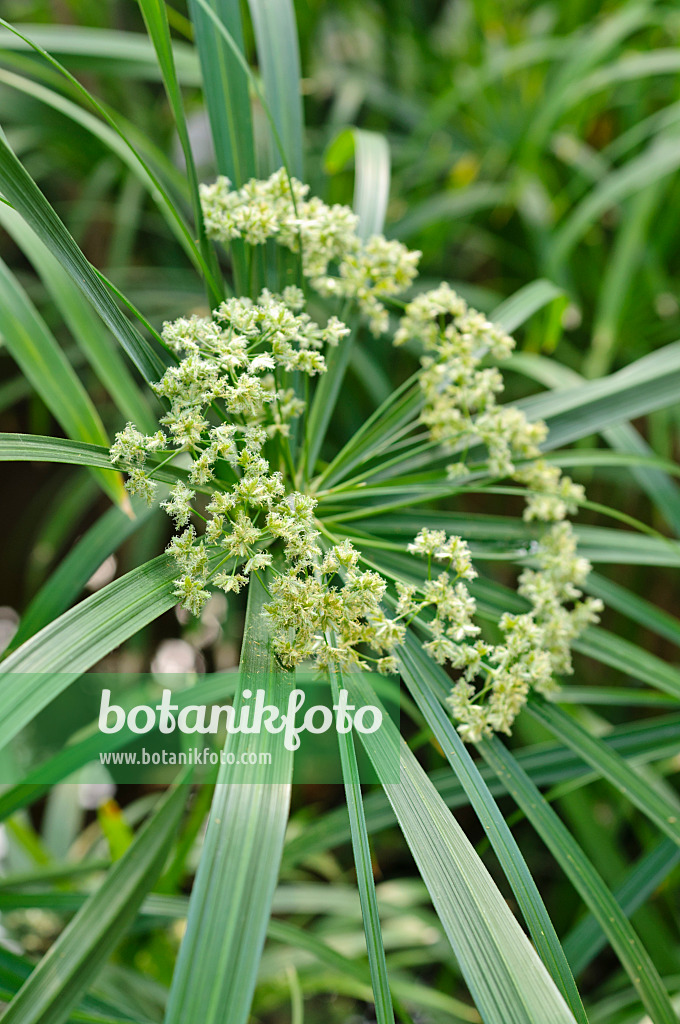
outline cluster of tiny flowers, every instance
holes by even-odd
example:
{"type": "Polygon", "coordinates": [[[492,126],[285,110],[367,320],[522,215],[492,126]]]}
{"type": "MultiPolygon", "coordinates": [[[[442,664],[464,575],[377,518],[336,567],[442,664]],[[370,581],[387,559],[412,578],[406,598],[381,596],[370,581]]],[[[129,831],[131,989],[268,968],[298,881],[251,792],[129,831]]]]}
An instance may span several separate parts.
{"type": "Polygon", "coordinates": [[[289,530],[307,498],[291,508],[281,472],[273,471],[262,450],[269,439],[288,436],[291,421],[306,408],[292,390],[278,385],[279,372],[298,371],[311,376],[325,372],[323,347],[336,345],[348,329],[334,316],[322,329],[303,311],[304,297],[298,288],[288,287],[280,297],[264,291],[257,302],[239,298],[227,299],[208,317],[185,318],[163,325],[163,340],[179,358],[153,389],[170,404],[170,411],[160,421],[168,429],[145,437],[130,422],[117,436],[111,450],[112,461],[127,466],[127,488],[152,503],[157,484],[152,478],[159,465],[148,467],[148,456],[161,451],[166,455],[163,465],[182,452],[189,458],[188,478],[177,483],[163,506],[182,532],[174,537],[168,549],[181,571],[174,591],[183,607],[198,615],[209,597],[208,582],[227,591],[237,591],[248,581],[249,573],[268,566],[272,558],[263,548],[279,535],[272,524],[285,521],[289,530]],[[209,488],[213,498],[200,513],[193,506],[198,490],[209,488]],[[192,514],[205,520],[204,534],[197,538],[192,514]],[[216,571],[227,561],[235,565],[245,562],[240,572],[216,571]],[[219,463],[229,468],[218,474],[219,463]]]}
{"type": "Polygon", "coordinates": [[[508,732],[532,689],[546,695],[556,690],[555,673],[571,673],[571,644],[587,625],[596,621],[603,604],[597,599],[585,598],[579,588],[591,570],[587,560],[577,556],[575,536],[568,521],[554,524],[534,547],[535,569],[526,569],[520,576],[518,592],[529,601],[530,609],[522,614],[503,614],[499,623],[503,641],[496,644],[480,640],[480,629],[473,621],[477,605],[466,584],[476,576],[467,546],[459,537],[447,537],[443,531],[423,529],[408,547],[409,553],[428,558],[428,580],[420,587],[398,584],[398,615],[412,618],[428,608],[434,609],[434,616],[427,624],[430,638],[423,646],[435,661],[461,673],[447,700],[464,740],[475,742],[494,731],[508,732]],[[446,561],[456,576],[447,571],[432,577],[432,563],[446,561]]]}
{"type": "Polygon", "coordinates": [[[471,564],[468,546],[460,537],[447,537],[443,532],[423,530],[409,547],[411,553],[426,554],[446,567],[436,580],[430,580],[419,592],[415,586],[397,582],[397,602],[395,615],[388,616],[382,606],[388,583],[378,572],[358,568],[359,554],[348,540],[322,553],[320,547],[305,565],[299,562],[284,574],[277,575],[271,588],[274,599],[267,609],[275,628],[274,647],[281,661],[290,668],[311,658],[322,667],[333,664],[343,667],[373,667],[383,674],[398,672],[398,650],[404,641],[407,627],[415,616],[429,608],[444,633],[458,643],[480,632],[471,620],[475,605],[463,582],[477,575],[471,564]]]}
{"type": "Polygon", "coordinates": [[[383,300],[401,294],[415,280],[420,252],[408,250],[402,243],[376,235],[364,242],[357,233],[358,219],[349,207],[337,204],[330,206],[316,197],[308,198],[309,187],[288,176],[282,168],[265,181],[252,180],[239,189],[232,189],[229,178],[219,177],[214,184],[201,186],[201,198],[206,227],[209,236],[226,243],[237,237],[252,245],[262,244],[270,238],[291,251],[300,254],[303,274],[319,294],[354,300],[368,317],[371,330],[376,335],[386,332],[388,325],[388,314],[383,300]]]}
{"type": "Polygon", "coordinates": [[[118,434],[110,452],[113,460],[130,464],[127,488],[152,503],[156,486],[145,466],[149,454],[167,449],[191,453],[190,485],[204,486],[213,480],[216,462],[222,458],[245,473],[241,486],[252,488],[256,479],[267,472],[253,438],[262,437],[261,448],[266,438],[289,435],[291,421],[306,408],[291,389],[278,385],[281,372],[297,371],[312,376],[326,371],[322,347],[335,346],[348,330],[335,316],[322,329],[302,309],[305,300],[298,288],[290,286],[278,297],[265,290],[256,303],[244,298],[231,298],[221,304],[210,316],[183,318],[163,326],[163,339],[179,359],[153,387],[156,393],[170,403],[170,411],[160,421],[168,429],[145,437],[131,424],[118,434]],[[231,421],[210,425],[210,409],[223,409],[223,418],[231,421]],[[245,430],[250,442],[240,452],[235,439],[245,430]]]}
{"type": "MultiPolygon", "coordinates": [[[[527,569],[519,577],[518,591],[531,605],[527,613],[502,615],[499,624],[503,642],[494,645],[479,639],[462,642],[461,626],[457,635],[438,613],[430,624],[431,640],[425,645],[432,658],[462,672],[448,701],[462,737],[472,742],[493,731],[508,732],[532,689],[545,694],[555,690],[554,674],[571,672],[571,643],[589,623],[596,621],[602,602],[584,597],[580,588],[591,568],[587,560],[576,556],[576,538],[566,517],[576,512],[585,490],[540,456],[540,445],[547,436],[547,426],[541,421],[531,423],[517,407],[499,405],[497,400],[505,385],[497,365],[511,354],[515,342],[504,331],[471,308],[445,283],[408,303],[395,336],[395,345],[416,339],[423,347],[421,382],[425,403],[421,418],[434,440],[461,453],[481,442],[488,452],[488,473],[495,477],[510,477],[528,488],[524,519],[553,523],[532,546],[536,569],[527,569]]],[[[410,551],[436,558],[428,530],[410,551]]],[[[473,637],[474,600],[468,593],[466,602],[465,637],[473,637]]],[[[463,457],[448,469],[451,479],[466,472],[463,457]]],[[[459,597],[463,601],[464,584],[457,583],[459,597]]],[[[451,587],[449,580],[442,580],[442,587],[451,587]]]]}
{"type": "Polygon", "coordinates": [[[405,625],[388,617],[381,605],[386,589],[386,581],[376,572],[358,568],[359,554],[348,540],[323,552],[316,542],[314,534],[309,534],[310,548],[304,559],[294,558],[292,566],[285,572],[276,574],[270,588],[273,600],[265,608],[274,628],[273,648],[281,663],[290,669],[310,659],[322,668],[334,665],[343,668],[362,666],[374,667],[383,674],[396,671],[397,665],[393,652],[404,641],[405,625]],[[371,648],[371,656],[364,649],[371,648]]]}
{"type": "MultiPolygon", "coordinates": [[[[433,439],[449,447],[463,450],[481,442],[487,449],[489,473],[496,478],[509,477],[527,485],[530,492],[525,513],[526,520],[557,521],[575,512],[584,495],[583,488],[561,474],[558,468],[538,458],[540,445],[547,437],[547,426],[541,421],[531,423],[517,407],[498,405],[497,397],[503,390],[503,378],[497,366],[485,364],[506,359],[514,348],[514,339],[469,306],[445,283],[437,288],[422,294],[408,304],[395,336],[395,345],[416,339],[423,347],[421,382],[425,403],[421,418],[433,439]],[[534,460],[527,465],[515,466],[515,460],[534,460]]],[[[462,460],[448,467],[452,479],[466,471],[462,460]]]]}
{"type": "MultiPolygon", "coordinates": [[[[444,284],[407,304],[394,343],[418,340],[424,348],[420,378],[425,402],[421,418],[435,441],[458,453],[480,443],[487,449],[489,474],[526,484],[529,495],[524,517],[548,524],[531,549],[532,563],[519,576],[518,593],[529,603],[527,612],[500,617],[500,643],[481,639],[470,582],[477,576],[466,541],[439,530],[422,529],[407,549],[414,558],[427,559],[427,579],[418,585],[397,581],[395,592],[381,574],[362,566],[361,555],[348,540],[330,547],[320,539],[314,497],[299,492],[281,470],[289,464],[291,423],[307,406],[284,381],[291,372],[313,377],[325,372],[324,348],[336,346],[349,329],[335,316],[321,327],[305,312],[304,292],[292,285],[276,296],[265,290],[256,301],[231,297],[206,317],[194,316],[164,324],[163,338],[178,360],[153,387],[169,408],[157,433],[145,435],[129,422],[111,447],[111,460],[127,471],[127,489],[153,502],[158,469],[182,455],[180,478],[162,504],[177,529],[166,550],[178,565],[174,593],[181,605],[198,616],[210,596],[210,586],[238,594],[254,574],[266,570],[270,599],[264,610],[271,624],[273,652],[287,669],[312,660],[320,667],[373,667],[382,673],[395,673],[408,626],[416,617],[429,635],[424,647],[433,659],[457,673],[449,703],[463,739],[473,742],[494,730],[508,732],[532,689],[547,695],[555,687],[554,675],[570,672],[572,640],[600,613],[601,603],[582,594],[590,563],[577,555],[575,535],[567,519],[583,498],[583,490],[539,455],[548,428],[542,422],[530,423],[519,409],[497,404],[504,383],[497,365],[513,351],[513,340],[444,284]]],[[[238,237],[255,246],[271,239],[301,256],[303,274],[320,294],[355,300],[377,335],[388,327],[385,303],[413,283],[419,254],[377,235],[365,242],[358,237],[356,216],[346,207],[328,205],[308,195],[308,187],[280,172],[234,191],[225,177],[201,190],[208,233],[225,242],[238,237]]],[[[451,476],[466,472],[462,460],[448,470],[451,476]]]]}

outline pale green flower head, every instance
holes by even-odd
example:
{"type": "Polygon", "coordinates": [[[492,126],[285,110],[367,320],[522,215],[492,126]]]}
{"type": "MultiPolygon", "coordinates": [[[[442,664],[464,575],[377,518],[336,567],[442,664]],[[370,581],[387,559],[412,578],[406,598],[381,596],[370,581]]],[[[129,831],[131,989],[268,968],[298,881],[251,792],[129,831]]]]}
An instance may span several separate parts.
{"type": "Polygon", "coordinates": [[[204,315],[184,317],[164,325],[162,339],[177,359],[153,388],[166,405],[161,431],[145,436],[130,422],[115,438],[110,458],[128,471],[128,489],[153,503],[157,469],[182,455],[183,472],[161,504],[178,530],[166,549],[179,568],[174,593],[182,607],[199,616],[214,586],[236,596],[255,574],[266,582],[273,651],[286,669],[311,662],[321,668],[370,668],[384,674],[397,673],[408,631],[418,630],[425,652],[451,674],[450,708],[463,739],[472,742],[493,731],[508,732],[532,690],[549,695],[556,686],[556,675],[570,672],[572,642],[601,611],[601,602],[582,596],[590,564],[577,553],[575,533],[567,520],[584,500],[584,491],[540,453],[548,431],[543,421],[531,422],[517,406],[499,403],[505,389],[501,364],[513,353],[514,340],[444,284],[399,303],[399,297],[414,287],[420,254],[381,236],[361,239],[356,215],[347,207],[325,204],[283,171],[235,190],[225,177],[200,189],[208,234],[228,246],[234,238],[256,248],[271,240],[298,256],[300,277],[277,294],[265,288],[256,297],[232,296],[204,315]],[[526,522],[537,522],[539,532],[517,581],[517,593],[526,610],[503,614],[491,631],[480,617],[475,590],[479,569],[467,540],[427,522],[431,512],[420,504],[423,524],[411,541],[396,543],[401,560],[388,572],[375,564],[370,536],[336,536],[336,524],[324,514],[323,493],[295,455],[296,436],[305,436],[315,386],[352,334],[347,315],[376,335],[389,331],[391,313],[395,316],[394,344],[420,347],[421,362],[413,397],[418,399],[413,427],[428,438],[435,463],[446,462],[440,480],[454,495],[474,473],[494,482],[507,478],[523,486],[526,522]],[[333,311],[320,323],[306,310],[311,288],[315,311],[326,302],[333,311]]]}

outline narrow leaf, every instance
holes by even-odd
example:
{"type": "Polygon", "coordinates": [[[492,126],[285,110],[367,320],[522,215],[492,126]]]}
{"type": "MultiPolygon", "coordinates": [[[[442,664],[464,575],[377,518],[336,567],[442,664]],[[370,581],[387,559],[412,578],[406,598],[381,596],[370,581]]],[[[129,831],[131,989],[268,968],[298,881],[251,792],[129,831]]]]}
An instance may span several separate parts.
{"type": "Polygon", "coordinates": [[[3,1024],[62,1024],[120,940],[161,870],[174,836],[185,801],[186,789],[180,785],[166,797],[125,854],[110,870],[103,884],[89,899],[53,945],[3,1014],[3,1024]]]}
{"type": "Polygon", "coordinates": [[[611,893],[567,828],[502,743],[495,737],[478,743],[478,749],[546,844],[574,887],[600,924],[645,1007],[655,1024],[677,1024],[676,1017],[666,991],[651,958],[611,893]]]}
{"type": "Polygon", "coordinates": [[[680,823],[676,807],[657,790],[653,788],[634,769],[604,745],[599,738],[592,736],[569,715],[559,708],[543,700],[534,699],[528,706],[531,714],[587,762],[600,775],[608,780],[663,832],[680,846],[680,823]]]}
{"type": "MultiPolygon", "coordinates": [[[[362,800],[361,785],[352,731],[345,733],[338,732],[338,740],[357,879],[375,1004],[377,1024],[394,1024],[394,1016],[377,900],[370,849],[362,800]]],[[[330,668],[331,687],[334,703],[338,702],[343,683],[341,674],[330,668]]]]}
{"type": "Polygon", "coordinates": [[[355,157],[355,172],[353,208],[359,219],[359,231],[362,238],[366,239],[383,231],[390,189],[390,152],[387,140],[383,134],[358,128],[349,128],[340,133],[333,141],[326,152],[325,161],[326,170],[333,175],[344,167],[353,152],[355,157]]]}
{"type": "Polygon", "coordinates": [[[122,415],[148,433],[152,433],[157,427],[156,420],[107,328],[98,317],[85,297],[49,250],[24,220],[9,207],[2,205],[0,209],[0,220],[34,266],[52,300],[58,308],[81,350],[92,366],[100,382],[112,397],[122,415]]]}
{"type": "MultiPolygon", "coordinates": [[[[680,849],[671,839],[663,838],[630,869],[623,880],[612,893],[624,913],[629,917],[644,904],[680,862],[680,849]]],[[[575,973],[580,974],[607,944],[606,937],[594,916],[590,913],[580,921],[565,938],[564,950],[575,973]]]]}
{"type": "Polygon", "coordinates": [[[176,71],[165,0],[139,0],[147,28],[154,45],[168,98],[173,114],[184,157],[199,245],[205,264],[210,274],[208,282],[208,298],[212,305],[218,304],[224,296],[218,286],[219,278],[219,268],[214,250],[207,238],[200,201],[197,171],[194,160],[179,82],[176,71]]]}
{"type": "MultiPolygon", "coordinates": [[[[291,793],[292,753],[285,749],[280,736],[264,730],[258,734],[228,734],[225,750],[239,758],[244,752],[271,753],[270,765],[257,765],[257,782],[229,785],[231,766],[227,764],[220,769],[198,871],[193,887],[186,930],[173,979],[165,1020],[166,1024],[184,1024],[188,1020],[200,1020],[202,1024],[224,1024],[226,1007],[230,1024],[245,1024],[248,1018],[278,874],[291,793]]],[[[269,649],[268,624],[261,611],[267,595],[259,580],[252,579],[248,590],[248,607],[241,666],[240,690],[235,701],[237,721],[243,701],[243,690],[265,689],[265,703],[284,707],[290,687],[288,675],[281,670],[269,649]]]]}
{"type": "Polygon", "coordinates": [[[429,659],[413,636],[409,635],[401,656],[402,676],[462,785],[489,839],[512,888],[536,949],[577,1020],[587,1024],[585,1012],[564,952],[534,880],[507,824],[448,715],[439,702],[450,691],[450,681],[445,672],[429,659]]]}
{"type": "MultiPolygon", "coordinates": [[[[202,71],[204,94],[214,142],[218,172],[228,177],[238,187],[255,175],[255,159],[251,108],[247,78],[237,57],[216,28],[214,21],[196,0],[190,0],[189,7],[195,32],[195,40],[202,71]]],[[[232,0],[209,0],[208,7],[223,25],[242,54],[244,48],[240,5],[232,0]]]]}
{"type": "Polygon", "coordinates": [[[0,664],[0,703],[4,709],[0,727],[0,749],[8,742],[44,707],[70,683],[112,650],[176,603],[170,584],[177,576],[176,563],[166,555],[162,555],[109,584],[56,619],[21,646],[0,664]]]}
{"type": "MultiPolygon", "coordinates": [[[[377,133],[352,128],[347,133],[354,143],[356,153],[355,164],[354,211],[359,215],[360,233],[365,239],[382,230],[389,195],[390,181],[390,153],[385,137],[377,133]]],[[[355,339],[356,331],[352,329],[328,355],[326,373],[321,377],[314,394],[306,427],[306,473],[311,476],[315,468],[342,385],[355,339]]],[[[342,144],[342,137],[335,142],[342,144]]]]}
{"type": "MultiPolygon", "coordinates": [[[[0,434],[0,461],[21,461],[50,462],[111,469],[117,468],[110,460],[108,447],[46,436],[14,433],[0,434]]],[[[184,479],[187,475],[182,471],[168,466],[154,471],[154,478],[160,482],[176,483],[178,479],[184,479]]]]}
{"type": "Polygon", "coordinates": [[[87,296],[101,317],[121,343],[148,383],[159,381],[168,363],[144,339],[118,308],[101,277],[85,257],[52,207],[4,140],[0,135],[0,190],[44,242],[83,293],[87,296]]]}
{"type": "MultiPolygon", "coordinates": [[[[574,1018],[534,949],[527,939],[473,848],[406,744],[401,740],[400,782],[385,785],[385,790],[456,956],[475,1003],[486,1024],[551,1024],[555,1022],[574,1023],[574,1018]]],[[[396,726],[385,716],[379,731],[360,737],[380,778],[391,758],[390,740],[395,741],[396,726]]],[[[357,693],[365,703],[378,704],[375,694],[362,677],[357,677],[355,685],[357,693]]]]}
{"type": "Polygon", "coordinates": [[[303,159],[303,113],[300,83],[301,75],[297,28],[292,0],[248,0],[255,35],[259,67],[263,82],[267,105],[276,127],[278,137],[272,140],[272,170],[277,169],[282,163],[286,165],[290,174],[304,180],[303,159]],[[279,143],[283,148],[283,153],[278,152],[279,143]]]}
{"type": "MultiPolygon", "coordinates": [[[[677,733],[680,721],[679,714],[655,718],[653,726],[644,721],[615,728],[602,741],[626,758],[643,764],[677,754],[677,733]]],[[[517,751],[514,758],[536,786],[551,786],[568,782],[572,788],[591,782],[595,775],[576,754],[560,745],[547,743],[517,751]]],[[[290,840],[286,847],[284,861],[287,866],[300,863],[317,853],[348,842],[350,838],[346,812],[344,808],[331,811],[306,826],[303,834],[290,840]]],[[[364,803],[368,831],[371,835],[394,825],[395,817],[384,793],[375,791],[365,796],[364,803]]],[[[447,806],[455,808],[469,805],[468,797],[459,781],[448,768],[430,772],[428,777],[447,806]]],[[[502,796],[505,791],[492,769],[486,765],[480,765],[480,775],[494,797],[502,796]]]]}
{"type": "MultiPolygon", "coordinates": [[[[83,386],[45,323],[14,276],[0,260],[0,328],[5,346],[64,431],[73,439],[103,445],[107,444],[107,436],[98,413],[83,386]]],[[[118,503],[122,503],[125,497],[120,474],[97,470],[96,476],[104,490],[118,503]]]]}
{"type": "Polygon", "coordinates": [[[565,292],[549,281],[544,279],[538,279],[520,289],[494,309],[490,314],[490,319],[494,322],[500,324],[507,332],[511,333],[524,323],[537,311],[557,299],[563,299],[565,292]]]}

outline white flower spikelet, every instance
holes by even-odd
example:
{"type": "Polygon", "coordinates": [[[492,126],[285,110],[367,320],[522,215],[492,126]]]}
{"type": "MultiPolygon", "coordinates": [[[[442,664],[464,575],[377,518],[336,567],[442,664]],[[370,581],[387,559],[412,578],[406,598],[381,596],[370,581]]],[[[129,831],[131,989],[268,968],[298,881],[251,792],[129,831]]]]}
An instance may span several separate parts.
{"type": "Polygon", "coordinates": [[[473,742],[494,731],[508,732],[532,689],[547,695],[556,689],[555,674],[571,673],[571,643],[589,623],[596,622],[603,605],[598,599],[584,598],[580,588],[591,569],[587,560],[577,555],[575,535],[569,522],[559,522],[550,528],[536,546],[532,557],[536,567],[522,571],[517,592],[529,602],[528,612],[502,615],[499,624],[503,640],[494,644],[477,638],[480,630],[474,621],[476,603],[465,582],[475,577],[466,543],[459,537],[447,537],[443,531],[423,529],[408,547],[409,552],[428,559],[428,580],[419,586],[398,587],[397,616],[414,617],[429,608],[435,615],[426,622],[430,638],[423,647],[439,663],[461,673],[447,700],[464,739],[473,742]],[[450,570],[456,570],[454,579],[447,571],[432,579],[432,562],[445,552],[450,553],[450,570]]]}
{"type": "MultiPolygon", "coordinates": [[[[514,339],[471,307],[448,285],[443,282],[438,288],[420,295],[407,305],[395,335],[396,346],[413,339],[423,346],[421,385],[426,403],[421,418],[432,438],[452,450],[463,452],[480,442],[487,450],[489,475],[500,478],[508,476],[527,485],[529,493],[524,519],[555,521],[574,513],[585,496],[583,488],[561,474],[558,468],[540,458],[540,445],[547,436],[547,425],[541,421],[532,422],[516,407],[498,405],[497,397],[504,389],[502,374],[496,366],[483,364],[505,360],[514,350],[514,339]],[[515,463],[533,460],[527,465],[515,463]]],[[[449,467],[450,479],[465,475],[464,456],[449,467]]]]}
{"type": "Polygon", "coordinates": [[[316,197],[308,198],[308,187],[280,169],[265,181],[252,180],[240,189],[234,191],[228,178],[220,176],[214,184],[201,186],[201,200],[207,230],[210,236],[226,243],[238,237],[253,245],[258,245],[271,238],[287,249],[300,254],[303,274],[319,294],[355,300],[368,318],[370,328],[375,335],[384,333],[388,326],[388,314],[383,300],[401,294],[415,280],[420,253],[409,250],[400,242],[375,235],[363,243],[357,232],[358,218],[348,207],[340,205],[329,206],[316,197]]]}

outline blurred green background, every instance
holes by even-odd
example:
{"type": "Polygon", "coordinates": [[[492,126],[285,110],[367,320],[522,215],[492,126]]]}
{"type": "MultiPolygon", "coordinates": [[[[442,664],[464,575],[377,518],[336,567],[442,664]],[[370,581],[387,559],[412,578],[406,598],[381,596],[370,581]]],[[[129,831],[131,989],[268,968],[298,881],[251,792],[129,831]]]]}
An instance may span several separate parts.
{"type": "MultiPolygon", "coordinates": [[[[351,202],[354,170],[334,141],[349,124],[377,130],[387,137],[393,162],[386,232],[423,251],[421,284],[450,279],[469,302],[486,312],[538,277],[557,285],[556,298],[518,333],[519,350],[532,355],[548,355],[585,378],[610,372],[680,337],[680,8],[677,3],[501,0],[297,1],[308,134],[306,176],[314,191],[332,201],[351,202]]],[[[202,287],[157,209],[129,167],[89,130],[88,113],[74,117],[75,91],[48,64],[3,33],[0,51],[0,123],[16,152],[88,255],[156,324],[205,307],[202,287]]],[[[151,162],[175,164],[177,194],[182,195],[181,159],[155,59],[134,0],[5,0],[1,14],[58,57],[122,121],[151,162]]],[[[0,509],[3,548],[0,587],[0,648],[42,580],[106,504],[89,476],[55,467],[16,464],[4,469],[5,500],[0,509]]],[[[228,668],[237,662],[243,610],[215,596],[200,621],[189,623],[170,612],[110,658],[116,670],[228,668]]],[[[561,812],[604,878],[614,883],[624,863],[620,850],[636,855],[639,841],[628,831],[624,811],[601,782],[558,801],[561,812]]],[[[122,425],[28,261],[1,230],[0,255],[11,266],[79,371],[110,433],[122,425]]],[[[59,432],[48,411],[0,346],[0,431],[59,432]]],[[[172,20],[200,174],[209,180],[214,170],[185,4],[175,2],[172,20]]],[[[680,530],[618,471],[601,471],[588,494],[670,535],[680,530]]],[[[370,373],[358,355],[347,378],[353,416],[360,418],[384,392],[395,365],[387,340],[377,341],[370,373]]],[[[673,614],[678,612],[677,570],[611,565],[606,574],[673,614]]],[[[671,895],[633,917],[661,970],[675,968],[675,900],[671,895]]],[[[525,853],[560,932],[572,922],[569,888],[553,874],[531,832],[518,828],[525,853]]],[[[156,515],[88,585],[90,591],[155,554],[164,542],[165,521],[156,515]]],[[[657,454],[677,459],[679,404],[635,423],[657,454]]],[[[384,871],[403,869],[404,851],[390,830],[376,836],[376,858],[384,871]]],[[[619,686],[627,677],[577,656],[576,682],[619,686]]],[[[134,949],[163,981],[171,968],[171,943],[134,949]]],[[[446,988],[449,970],[440,940],[422,974],[434,985],[446,988]]],[[[628,637],[665,659],[672,649],[663,639],[638,627],[628,637]]],[[[299,828],[315,807],[333,806],[338,794],[321,787],[297,818],[299,828]]],[[[317,866],[318,874],[339,878],[346,867],[325,853],[317,866]]],[[[584,991],[596,986],[611,962],[605,953],[586,976],[584,991]]],[[[318,1020],[354,1020],[340,997],[335,1010],[320,1009],[318,1020]]],[[[633,629],[609,607],[602,622],[610,630],[633,629]]],[[[476,820],[468,809],[460,817],[474,840],[483,839],[476,820]]],[[[509,373],[509,395],[524,393],[527,385],[509,373]]],[[[536,726],[521,720],[520,738],[536,737],[536,726]]],[[[425,749],[422,760],[438,764],[436,752],[425,749]]]]}

